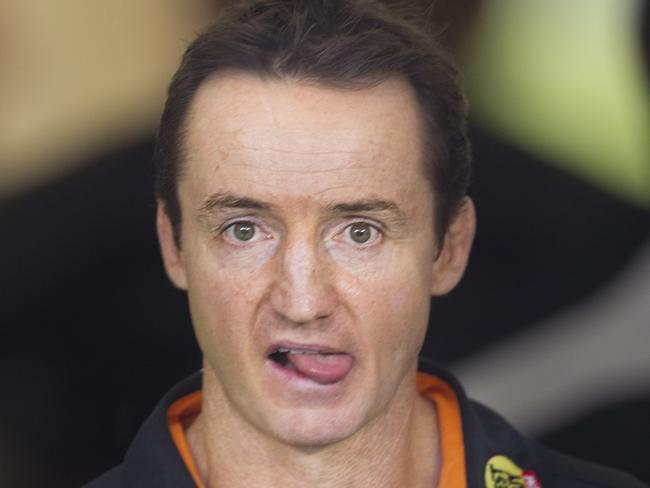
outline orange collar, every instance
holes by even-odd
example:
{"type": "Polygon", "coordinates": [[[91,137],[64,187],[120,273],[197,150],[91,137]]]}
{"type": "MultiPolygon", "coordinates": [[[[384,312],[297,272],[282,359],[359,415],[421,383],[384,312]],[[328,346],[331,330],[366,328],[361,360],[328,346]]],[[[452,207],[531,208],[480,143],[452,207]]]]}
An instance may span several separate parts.
{"type": "MultiPolygon", "coordinates": [[[[438,486],[448,488],[466,488],[467,484],[466,479],[464,444],[460,411],[458,400],[454,392],[448,384],[439,378],[422,372],[418,372],[416,384],[419,394],[435,403],[438,417],[442,458],[441,471],[438,486]]],[[[168,409],[168,424],[174,442],[185,464],[198,488],[206,488],[200,478],[185,437],[185,430],[198,415],[201,411],[202,391],[199,390],[176,400],[168,409]]]]}

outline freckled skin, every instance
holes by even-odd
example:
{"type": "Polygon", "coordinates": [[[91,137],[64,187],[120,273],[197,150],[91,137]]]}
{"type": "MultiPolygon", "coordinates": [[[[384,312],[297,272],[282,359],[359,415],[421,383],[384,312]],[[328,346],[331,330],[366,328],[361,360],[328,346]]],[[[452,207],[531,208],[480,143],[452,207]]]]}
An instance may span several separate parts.
{"type": "Polygon", "coordinates": [[[333,445],[366,436],[367,440],[393,425],[419,401],[415,391],[415,370],[428,319],[430,298],[440,287],[437,276],[446,274],[435,265],[437,255],[432,192],[422,168],[419,118],[414,94],[406,82],[395,78],[370,88],[346,90],[291,81],[264,80],[242,73],[225,73],[207,80],[196,93],[187,122],[185,173],[178,187],[183,219],[180,251],[165,239],[165,217],[159,215],[163,253],[169,275],[178,287],[187,289],[193,323],[205,359],[204,416],[220,420],[221,430],[251,441],[259,437],[276,443],[304,448],[333,445]],[[341,385],[325,391],[288,387],[269,370],[266,349],[277,340],[326,345],[354,356],[352,369],[341,385]],[[266,203],[266,209],[228,208],[205,214],[199,210],[212,194],[235,195],[266,203]],[[330,211],[333,205],[361,200],[380,200],[394,203],[400,215],[390,211],[346,213],[330,211]],[[229,225],[243,220],[255,224],[255,237],[239,242],[229,225]],[[363,245],[353,241],[349,228],[359,221],[369,224],[372,236],[363,245]]]}

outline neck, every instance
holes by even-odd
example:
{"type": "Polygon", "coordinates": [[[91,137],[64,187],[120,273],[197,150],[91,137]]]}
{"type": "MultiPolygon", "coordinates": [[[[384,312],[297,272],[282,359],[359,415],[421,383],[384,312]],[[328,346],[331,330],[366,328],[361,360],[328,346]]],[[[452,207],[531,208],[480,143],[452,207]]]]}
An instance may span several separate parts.
{"type": "Polygon", "coordinates": [[[403,382],[391,403],[384,412],[370,421],[349,438],[331,445],[312,447],[288,445],[261,432],[235,413],[223,394],[214,373],[206,368],[204,376],[202,413],[188,429],[187,439],[198,470],[207,488],[258,486],[288,488],[310,486],[317,488],[364,486],[384,488],[436,486],[440,463],[437,421],[434,405],[419,396],[415,390],[414,378],[403,382]]]}

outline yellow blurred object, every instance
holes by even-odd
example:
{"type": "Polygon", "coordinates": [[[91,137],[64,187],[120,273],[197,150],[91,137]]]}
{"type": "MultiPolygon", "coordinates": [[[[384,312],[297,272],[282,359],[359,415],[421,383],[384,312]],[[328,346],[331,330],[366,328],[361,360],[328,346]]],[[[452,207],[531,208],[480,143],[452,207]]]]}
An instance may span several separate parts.
{"type": "Polygon", "coordinates": [[[650,208],[650,83],[643,70],[638,20],[641,4],[636,0],[486,0],[479,29],[467,46],[464,65],[472,113],[475,119],[517,146],[561,166],[600,187],[642,207],[650,208]]]}

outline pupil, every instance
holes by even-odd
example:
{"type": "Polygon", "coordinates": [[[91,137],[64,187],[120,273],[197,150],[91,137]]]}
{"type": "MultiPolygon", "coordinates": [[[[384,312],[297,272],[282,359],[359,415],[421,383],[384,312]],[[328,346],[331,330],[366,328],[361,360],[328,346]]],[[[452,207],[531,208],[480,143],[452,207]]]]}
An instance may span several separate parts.
{"type": "Polygon", "coordinates": [[[235,236],[238,240],[245,241],[249,240],[253,237],[254,233],[254,225],[249,222],[243,222],[235,225],[234,232],[235,236]]]}
{"type": "Polygon", "coordinates": [[[351,229],[351,236],[354,241],[358,243],[364,243],[368,241],[370,237],[370,230],[368,224],[359,223],[353,225],[351,229]]]}

